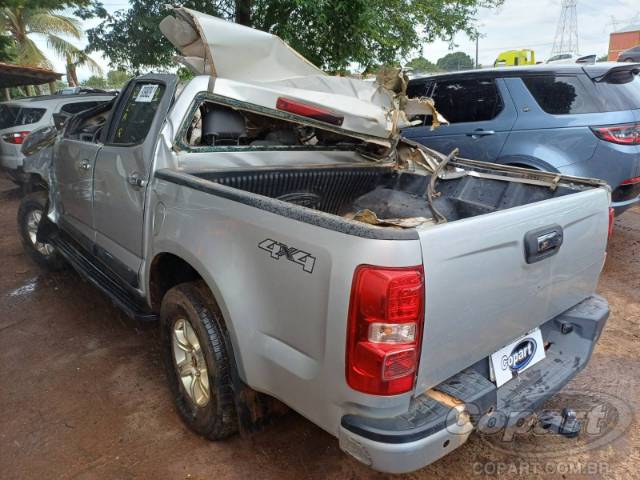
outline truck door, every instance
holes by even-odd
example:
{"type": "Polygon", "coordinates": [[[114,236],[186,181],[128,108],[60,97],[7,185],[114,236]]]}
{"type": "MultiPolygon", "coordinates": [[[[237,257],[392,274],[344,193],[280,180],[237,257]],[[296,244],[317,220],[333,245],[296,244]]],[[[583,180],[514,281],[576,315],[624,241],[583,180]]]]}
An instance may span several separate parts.
{"type": "Polygon", "coordinates": [[[60,220],[63,228],[69,233],[90,252],[94,242],[93,219],[93,196],[92,192],[94,167],[97,154],[102,145],[94,134],[79,135],[77,131],[83,120],[79,118],[66,131],[65,136],[58,144],[54,164],[60,220]]]}
{"type": "Polygon", "coordinates": [[[104,145],[100,150],[95,160],[93,191],[93,227],[95,231],[95,242],[94,253],[115,273],[132,286],[137,287],[137,275],[142,255],[144,203],[146,187],[160,131],[172,102],[177,83],[177,76],[150,74],[132,80],[123,91],[123,96],[112,116],[105,138],[104,145]]]}
{"type": "Polygon", "coordinates": [[[492,162],[496,160],[517,117],[515,108],[502,79],[487,77],[472,78],[466,75],[456,78],[436,79],[429,94],[433,99],[438,110],[450,123],[432,130],[428,118],[425,125],[407,129],[403,132],[406,137],[446,154],[459,147],[461,156],[472,159],[492,162]]]}

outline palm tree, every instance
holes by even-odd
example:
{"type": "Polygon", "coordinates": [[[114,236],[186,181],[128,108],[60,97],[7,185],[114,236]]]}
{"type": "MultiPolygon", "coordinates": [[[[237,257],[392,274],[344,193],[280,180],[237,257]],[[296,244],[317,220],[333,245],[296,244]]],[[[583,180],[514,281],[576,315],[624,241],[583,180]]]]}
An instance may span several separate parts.
{"type": "Polygon", "coordinates": [[[73,47],[73,49],[59,52],[63,55],[66,61],[66,65],[67,81],[70,86],[78,86],[79,84],[77,76],[77,68],[82,67],[86,67],[94,74],[101,76],[102,74],[102,68],[88,55],[86,51],[73,47]]]}
{"type": "Polygon", "coordinates": [[[51,63],[37,46],[31,37],[36,34],[44,37],[49,45],[55,44],[59,47],[65,44],[71,46],[71,44],[58,35],[67,35],[80,40],[82,35],[78,21],[70,17],[62,15],[52,10],[14,7],[12,8],[1,8],[0,13],[0,21],[3,30],[8,32],[15,42],[17,53],[16,60],[18,64],[51,68],[51,63]]]}
{"type": "Polygon", "coordinates": [[[47,45],[66,61],[67,81],[72,86],[77,86],[78,82],[76,70],[79,67],[88,67],[92,73],[102,74],[101,70],[97,63],[84,51],[77,48],[59,35],[66,35],[78,39],[82,38],[82,32],[78,21],[71,17],[63,15],[54,10],[15,7],[0,9],[0,26],[3,30],[8,32],[15,42],[17,51],[16,60],[18,64],[38,66],[48,68],[52,67],[51,63],[30,37],[34,35],[41,35],[46,39],[47,45]]]}

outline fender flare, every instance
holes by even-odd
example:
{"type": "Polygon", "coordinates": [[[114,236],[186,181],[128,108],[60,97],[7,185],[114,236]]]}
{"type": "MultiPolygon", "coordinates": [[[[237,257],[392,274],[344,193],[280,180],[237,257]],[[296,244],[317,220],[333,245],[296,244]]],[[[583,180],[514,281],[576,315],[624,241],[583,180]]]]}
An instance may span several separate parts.
{"type": "Polygon", "coordinates": [[[145,287],[147,292],[150,292],[150,279],[151,267],[154,259],[163,254],[169,254],[177,257],[192,267],[205,283],[211,292],[216,303],[222,314],[227,335],[232,350],[231,355],[235,362],[238,373],[241,379],[246,378],[236,333],[233,323],[230,319],[230,314],[221,292],[216,281],[200,261],[188,251],[176,243],[164,241],[161,249],[154,250],[152,261],[147,263],[145,275],[145,287]]]}

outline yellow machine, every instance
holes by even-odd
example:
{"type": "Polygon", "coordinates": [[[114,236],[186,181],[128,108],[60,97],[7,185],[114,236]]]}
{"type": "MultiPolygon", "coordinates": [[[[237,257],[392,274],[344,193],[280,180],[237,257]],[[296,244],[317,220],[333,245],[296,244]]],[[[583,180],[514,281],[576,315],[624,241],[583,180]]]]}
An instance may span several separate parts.
{"type": "Polygon", "coordinates": [[[535,64],[535,52],[530,49],[523,49],[519,50],[509,50],[500,53],[494,63],[495,67],[504,66],[533,65],[535,64]]]}

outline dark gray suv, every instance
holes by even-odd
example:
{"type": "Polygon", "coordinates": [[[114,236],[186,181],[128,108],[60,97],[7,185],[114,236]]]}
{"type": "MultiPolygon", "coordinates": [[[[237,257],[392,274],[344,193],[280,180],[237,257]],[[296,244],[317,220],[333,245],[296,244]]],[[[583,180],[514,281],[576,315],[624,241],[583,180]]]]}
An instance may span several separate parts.
{"type": "Polygon", "coordinates": [[[431,130],[429,118],[423,124],[403,130],[405,136],[437,150],[448,153],[458,146],[462,156],[487,161],[561,173],[569,175],[605,179],[612,188],[613,205],[617,215],[640,200],[640,64],[626,63],[600,63],[592,65],[543,65],[485,69],[438,75],[410,80],[408,91],[410,97],[432,97],[439,111],[449,120],[450,124],[431,130]]]}
{"type": "Polygon", "coordinates": [[[640,45],[631,48],[623,51],[619,54],[618,61],[625,62],[640,62],[640,45]]]}

